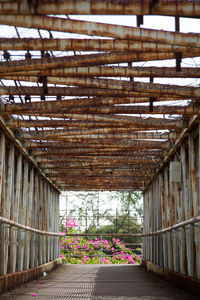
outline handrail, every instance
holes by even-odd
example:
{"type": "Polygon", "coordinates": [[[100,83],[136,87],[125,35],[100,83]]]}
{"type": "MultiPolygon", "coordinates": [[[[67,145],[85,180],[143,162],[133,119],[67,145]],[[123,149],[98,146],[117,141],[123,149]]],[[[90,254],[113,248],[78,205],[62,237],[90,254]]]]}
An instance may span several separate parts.
{"type": "Polygon", "coordinates": [[[4,223],[13,226],[17,227],[17,228],[36,233],[45,235],[62,237],[63,236],[112,236],[135,236],[142,237],[156,235],[168,232],[174,230],[178,229],[178,228],[186,226],[200,221],[200,216],[196,216],[189,219],[179,223],[163,229],[156,231],[148,233],[139,234],[121,233],[107,233],[101,234],[93,233],[95,234],[87,233],[82,234],[76,233],[71,234],[69,233],[59,233],[43,231],[27,226],[18,223],[12,220],[2,217],[0,217],[0,223],[4,223]]]}

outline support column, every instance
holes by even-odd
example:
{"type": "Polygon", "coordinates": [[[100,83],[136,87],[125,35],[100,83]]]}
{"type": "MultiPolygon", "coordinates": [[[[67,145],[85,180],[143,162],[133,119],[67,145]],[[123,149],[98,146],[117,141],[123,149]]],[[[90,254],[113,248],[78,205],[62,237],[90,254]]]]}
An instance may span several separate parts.
{"type": "MultiPolygon", "coordinates": [[[[1,133],[0,138],[0,203],[1,215],[2,217],[4,213],[5,193],[5,137],[4,133],[1,133]]],[[[1,275],[7,274],[6,273],[4,262],[5,258],[5,253],[4,232],[5,226],[2,222],[2,224],[0,224],[0,230],[1,228],[0,235],[0,271],[1,275]]]]}

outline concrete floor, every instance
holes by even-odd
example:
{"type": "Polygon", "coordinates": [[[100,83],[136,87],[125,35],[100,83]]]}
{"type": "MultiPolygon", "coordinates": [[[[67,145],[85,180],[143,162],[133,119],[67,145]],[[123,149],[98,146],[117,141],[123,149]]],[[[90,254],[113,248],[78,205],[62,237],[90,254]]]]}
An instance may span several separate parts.
{"type": "Polygon", "coordinates": [[[148,299],[165,300],[170,299],[179,300],[197,299],[172,286],[172,285],[148,272],[141,266],[123,265],[63,265],[49,274],[44,278],[27,284],[1,296],[0,299],[5,300],[42,299],[40,300],[75,299],[148,299]]]}

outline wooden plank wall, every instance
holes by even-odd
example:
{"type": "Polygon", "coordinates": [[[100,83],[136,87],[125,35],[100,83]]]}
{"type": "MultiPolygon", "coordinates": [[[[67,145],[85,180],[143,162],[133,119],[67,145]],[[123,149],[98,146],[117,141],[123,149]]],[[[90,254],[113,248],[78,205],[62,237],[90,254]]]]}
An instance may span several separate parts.
{"type": "MultiPolygon", "coordinates": [[[[38,229],[47,231],[58,232],[59,202],[59,191],[55,189],[53,185],[45,179],[25,156],[21,154],[19,150],[9,139],[3,132],[0,132],[0,215],[19,223],[38,229]]],[[[0,226],[0,271],[1,275],[29,269],[58,258],[59,254],[59,237],[47,237],[24,231],[14,227],[5,225],[1,223],[0,226]]]]}
{"type": "MultiPolygon", "coordinates": [[[[144,233],[160,230],[196,216],[200,214],[200,137],[200,125],[195,125],[186,137],[175,155],[171,160],[181,162],[181,183],[175,183],[171,182],[169,174],[169,163],[167,163],[163,169],[158,172],[154,180],[149,186],[144,195],[144,233]]],[[[198,222],[157,236],[145,237],[143,242],[144,248],[144,259],[150,261],[159,266],[193,277],[200,279],[200,222],[198,222]]]]}

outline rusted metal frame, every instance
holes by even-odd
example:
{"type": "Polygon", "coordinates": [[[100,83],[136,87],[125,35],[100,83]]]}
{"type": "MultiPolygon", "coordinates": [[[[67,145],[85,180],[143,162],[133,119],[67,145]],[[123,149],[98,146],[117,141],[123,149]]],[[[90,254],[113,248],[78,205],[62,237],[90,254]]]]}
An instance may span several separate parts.
{"type": "MultiPolygon", "coordinates": [[[[70,108],[73,106],[74,108],[77,107],[77,108],[93,106],[97,108],[102,105],[107,107],[111,106],[118,104],[133,104],[140,103],[149,102],[149,97],[135,97],[131,98],[125,97],[95,97],[91,98],[78,98],[66,100],[58,101],[47,101],[43,102],[39,101],[21,104],[17,103],[13,104],[0,104],[0,110],[1,114],[12,113],[22,112],[30,110],[32,111],[36,110],[53,112],[53,111],[70,108]]],[[[162,101],[173,101],[180,100],[180,97],[171,96],[173,97],[169,98],[167,94],[157,98],[157,102],[162,101]]],[[[34,123],[34,120],[16,120],[19,124],[23,121],[25,125],[27,122],[34,123]]],[[[14,120],[9,120],[6,124],[14,123],[14,120]]],[[[58,120],[47,120],[53,122],[58,123],[58,120]]],[[[37,120],[38,122],[42,124],[42,120],[37,120]]]]}
{"type": "MultiPolygon", "coordinates": [[[[130,98],[137,97],[147,97],[154,96],[156,95],[152,92],[139,92],[124,90],[107,89],[89,88],[79,87],[78,89],[73,87],[48,87],[48,91],[46,95],[49,96],[76,96],[74,97],[83,96],[89,96],[94,97],[92,96],[101,97],[103,96],[108,97],[132,97],[130,98]]],[[[17,87],[18,88],[11,86],[1,86],[0,89],[0,95],[38,95],[42,96],[43,94],[43,89],[40,87],[34,87],[36,86],[29,87],[25,86],[17,87]]],[[[182,100],[184,99],[188,99],[188,95],[181,95],[182,100]]],[[[171,98],[171,95],[165,94],[163,95],[171,98]]],[[[53,117],[53,115],[49,114],[49,117],[53,117]]],[[[63,114],[59,117],[63,118],[63,114]]],[[[161,95],[162,97],[162,94],[157,94],[158,96],[161,95]]],[[[179,96],[175,96],[179,98],[181,97],[179,96]]]]}
{"type": "Polygon", "coordinates": [[[126,39],[59,39],[43,38],[45,39],[37,38],[0,38],[0,50],[16,50],[14,51],[22,50],[26,50],[43,51],[47,50],[58,51],[116,51],[114,52],[122,51],[126,51],[149,52],[149,51],[156,52],[199,52],[199,48],[184,47],[164,44],[158,43],[154,43],[138,41],[134,41],[126,39]]]}
{"type": "Polygon", "coordinates": [[[87,34],[85,35],[98,36],[109,37],[122,39],[141,40],[139,41],[150,42],[168,44],[180,46],[196,47],[200,47],[198,35],[194,33],[193,35],[186,33],[175,32],[159,30],[139,28],[140,27],[133,27],[118,25],[106,24],[94,22],[74,20],[55,17],[43,16],[35,15],[37,16],[27,15],[22,16],[18,15],[0,15],[0,23],[4,25],[16,26],[28,28],[42,29],[58,31],[72,33],[87,34]]]}
{"type": "MultiPolygon", "coordinates": [[[[4,203],[6,201],[5,196],[5,135],[2,131],[0,137],[0,206],[1,216],[4,215],[4,210],[5,212],[4,206],[5,208],[4,203]]],[[[4,266],[5,253],[5,249],[4,234],[5,226],[6,225],[2,224],[0,226],[0,235],[1,239],[0,250],[0,270],[1,276],[6,274],[5,265],[4,266]]]]}
{"type": "Polygon", "coordinates": [[[39,169],[37,165],[34,161],[28,154],[26,149],[24,149],[20,141],[16,139],[11,129],[10,129],[6,126],[5,121],[2,117],[1,115],[0,118],[0,126],[11,141],[17,148],[24,157],[29,161],[30,161],[33,166],[37,169],[39,174],[49,182],[53,187],[59,191],[55,184],[54,184],[51,182],[49,180],[45,175],[46,174],[42,173],[41,169],[39,169]]]}
{"type": "MultiPolygon", "coordinates": [[[[14,193],[13,195],[14,183],[14,145],[12,144],[10,145],[9,146],[9,152],[8,157],[6,156],[7,162],[8,160],[8,165],[6,166],[8,169],[7,173],[5,178],[7,183],[6,196],[4,204],[4,214],[3,214],[6,218],[10,219],[11,215],[11,208],[13,201],[14,193]]],[[[8,255],[9,249],[9,245],[11,241],[11,237],[9,228],[5,228],[4,232],[5,248],[4,267],[5,272],[9,272],[10,271],[8,267],[9,265],[9,259],[8,255]]],[[[14,246],[12,242],[10,246],[14,246]]]]}
{"type": "MultiPolygon", "coordinates": [[[[173,137],[172,140],[174,140],[177,135],[173,133],[167,134],[156,134],[149,132],[144,133],[139,131],[139,127],[143,125],[136,121],[135,128],[131,128],[101,129],[82,130],[78,129],[76,133],[75,130],[61,130],[63,129],[47,131],[47,130],[43,132],[39,130],[38,134],[34,131],[30,131],[30,133],[20,132],[18,136],[19,139],[38,140],[44,140],[48,139],[49,142],[59,140],[67,140],[68,138],[73,139],[78,139],[82,138],[89,139],[135,139],[147,140],[159,140],[163,142],[167,140],[171,137],[173,137]]],[[[162,130],[175,129],[177,126],[169,126],[173,124],[166,125],[160,124],[158,119],[158,125],[154,123],[155,124],[147,124],[146,130],[152,130],[150,129],[158,130],[162,130]]]]}
{"type": "MultiPolygon", "coordinates": [[[[143,92],[159,94],[175,95],[180,96],[184,96],[196,98],[199,98],[200,94],[200,89],[193,87],[174,85],[159,84],[151,83],[144,83],[124,81],[117,80],[111,79],[100,79],[88,77],[71,77],[48,77],[48,83],[51,84],[72,85],[84,87],[95,88],[116,90],[128,91],[143,92]]],[[[28,76],[10,76],[8,77],[4,77],[5,79],[14,80],[18,80],[34,82],[38,82],[38,77],[28,76]]]]}
{"type": "Polygon", "coordinates": [[[172,77],[177,78],[186,78],[184,77],[194,78],[192,77],[198,78],[200,77],[200,73],[198,68],[192,68],[188,67],[184,68],[181,68],[181,72],[175,71],[173,67],[142,67],[136,66],[132,67],[112,66],[107,66],[102,65],[98,66],[83,67],[61,68],[49,68],[45,70],[36,70],[24,71],[16,72],[18,71],[1,73],[2,77],[7,76],[35,76],[39,77],[43,76],[54,77],[62,77],[73,76],[78,77],[76,76],[83,77],[128,77],[157,77],[161,78],[165,77],[170,78],[172,77]]]}
{"type": "MultiPolygon", "coordinates": [[[[9,105],[11,110],[10,112],[7,110],[8,104],[4,111],[3,105],[0,113],[1,114],[6,114],[11,113],[18,114],[24,114],[29,110],[33,114],[41,109],[46,113],[62,113],[60,112],[67,113],[88,113],[113,114],[117,114],[121,113],[126,114],[149,114],[149,107],[142,105],[116,106],[111,104],[111,105],[88,106],[82,107],[75,107],[75,102],[73,107],[68,104],[66,108],[64,107],[64,103],[59,103],[59,105],[53,101],[52,100],[49,108],[39,108],[32,105],[26,105],[22,106],[14,105],[9,105]],[[18,107],[18,112],[17,110],[18,107]]],[[[152,114],[170,114],[193,115],[199,113],[199,108],[196,106],[178,106],[168,104],[170,105],[158,105],[154,106],[154,110],[153,110],[152,114]]],[[[40,105],[43,106],[45,105],[40,105]]]]}
{"type": "Polygon", "coordinates": [[[26,0],[24,0],[19,3],[15,1],[2,2],[0,8],[0,14],[7,15],[11,14],[16,15],[36,14],[45,15],[51,14],[52,15],[64,14],[77,15],[99,15],[99,10],[102,15],[164,15],[171,16],[175,15],[185,17],[199,17],[200,13],[199,2],[194,3],[194,1],[182,1],[177,5],[177,1],[162,1],[155,3],[152,5],[151,1],[147,1],[144,3],[132,1],[128,1],[127,3],[114,3],[110,0],[104,1],[96,1],[82,0],[78,1],[72,0],[57,0],[56,3],[49,1],[33,3],[30,3],[26,0]]]}
{"type": "Polygon", "coordinates": [[[52,157],[40,157],[36,158],[36,161],[39,162],[43,163],[48,162],[61,162],[74,163],[82,161],[83,162],[87,162],[96,163],[103,162],[101,163],[108,162],[113,163],[117,162],[124,163],[142,163],[140,162],[149,163],[153,163],[151,158],[143,158],[143,160],[140,156],[138,157],[133,157],[135,158],[129,157],[113,156],[97,157],[99,156],[95,157],[94,155],[90,157],[67,157],[57,156],[50,158],[52,157]]]}
{"type": "MultiPolygon", "coordinates": [[[[84,67],[91,66],[107,65],[108,64],[129,62],[130,61],[134,62],[150,60],[155,60],[174,59],[174,52],[162,53],[146,52],[142,53],[130,52],[113,52],[109,53],[71,56],[57,57],[46,58],[26,60],[20,60],[4,62],[0,63],[0,73],[4,75],[11,72],[21,72],[35,70],[40,71],[49,69],[60,68],[84,67]]],[[[182,55],[183,58],[190,57],[195,57],[198,55],[195,53],[188,53],[183,52],[182,55]]]]}
{"type": "Polygon", "coordinates": [[[24,146],[29,149],[39,149],[43,148],[47,149],[55,149],[55,151],[59,149],[72,149],[72,153],[75,149],[102,149],[102,144],[104,147],[104,149],[109,148],[126,150],[131,148],[133,150],[138,150],[142,146],[143,152],[147,149],[158,149],[167,148],[171,145],[169,143],[165,143],[165,145],[163,148],[163,143],[155,141],[148,141],[148,143],[147,144],[145,140],[139,140],[135,139],[135,140],[124,139],[106,140],[101,139],[97,140],[86,140],[87,143],[85,143],[80,140],[73,140],[73,142],[64,142],[56,143],[46,140],[48,141],[41,141],[41,143],[38,141],[32,141],[26,142],[25,141],[24,146]]]}
{"type": "MultiPolygon", "coordinates": [[[[50,151],[52,150],[46,151],[46,149],[43,151],[34,151],[33,150],[32,155],[37,156],[44,156],[49,155],[47,156],[54,155],[58,155],[58,157],[60,153],[64,154],[65,152],[66,157],[75,156],[90,156],[93,154],[96,156],[120,156],[132,156],[136,155],[137,157],[142,156],[150,157],[159,156],[161,155],[161,151],[133,151],[128,149],[121,151],[116,151],[116,150],[112,148],[110,149],[104,149],[99,151],[95,149],[94,148],[92,152],[91,149],[85,149],[85,151],[81,151],[81,148],[79,152],[75,151],[74,152],[72,151],[63,150],[63,152],[61,151],[50,151]]],[[[78,150],[80,149],[75,149],[78,150]]]]}

